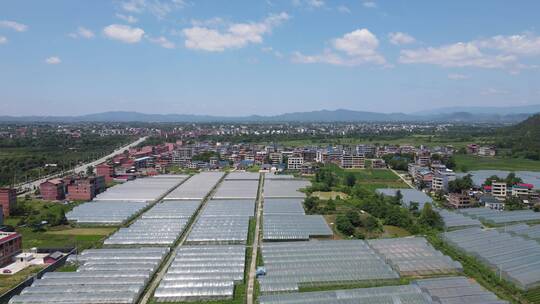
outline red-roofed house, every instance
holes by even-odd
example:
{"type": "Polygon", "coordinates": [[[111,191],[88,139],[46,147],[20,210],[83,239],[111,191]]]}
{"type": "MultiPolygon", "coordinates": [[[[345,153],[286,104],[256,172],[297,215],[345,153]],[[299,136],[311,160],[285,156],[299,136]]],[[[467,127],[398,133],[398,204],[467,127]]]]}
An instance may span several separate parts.
{"type": "Polygon", "coordinates": [[[533,184],[519,183],[512,186],[512,196],[527,197],[532,194],[532,193],[534,186],[533,184]]]}

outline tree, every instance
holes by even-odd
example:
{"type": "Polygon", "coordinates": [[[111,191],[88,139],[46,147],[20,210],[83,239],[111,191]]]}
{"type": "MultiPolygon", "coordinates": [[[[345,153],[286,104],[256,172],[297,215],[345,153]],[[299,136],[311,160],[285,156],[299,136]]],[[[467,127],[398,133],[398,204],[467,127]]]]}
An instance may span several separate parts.
{"type": "Polygon", "coordinates": [[[93,175],[94,171],[94,167],[90,165],[88,167],[87,165],[86,171],[86,175],[91,176],[89,175],[93,175]]]}
{"type": "Polygon", "coordinates": [[[362,225],[362,222],[360,217],[357,211],[351,211],[346,214],[346,215],[349,220],[353,226],[358,227],[362,225]]]}
{"type": "Polygon", "coordinates": [[[411,201],[409,205],[409,210],[414,213],[417,213],[419,210],[419,203],[417,202],[411,201]]]}
{"type": "Polygon", "coordinates": [[[436,229],[441,230],[444,228],[444,222],[442,218],[437,212],[433,210],[431,205],[430,203],[426,203],[423,208],[419,218],[419,224],[436,229]]]}
{"type": "Polygon", "coordinates": [[[464,191],[464,190],[468,190],[472,188],[473,187],[473,183],[472,178],[470,174],[467,175],[461,178],[457,178],[453,181],[450,181],[448,185],[449,189],[449,192],[454,193],[460,193],[464,191]]]}
{"type": "Polygon", "coordinates": [[[382,226],[376,218],[370,215],[365,218],[364,225],[366,227],[367,231],[373,232],[374,231],[382,231],[382,226]]]}
{"type": "Polygon", "coordinates": [[[493,175],[489,177],[485,180],[484,185],[491,186],[493,182],[493,181],[498,182],[500,182],[504,180],[502,179],[496,175],[493,175]]]}
{"type": "Polygon", "coordinates": [[[338,215],[336,219],[336,228],[344,234],[349,236],[354,234],[354,227],[350,221],[346,216],[342,215],[338,215]]]}
{"type": "Polygon", "coordinates": [[[517,177],[515,173],[511,172],[512,173],[509,173],[505,180],[506,183],[508,187],[510,187],[515,184],[522,183],[523,181],[521,178],[517,177]]]}
{"type": "Polygon", "coordinates": [[[356,183],[356,177],[353,173],[349,173],[346,177],[346,185],[349,187],[353,187],[356,183]]]}
{"type": "Polygon", "coordinates": [[[312,196],[308,196],[304,201],[304,205],[306,209],[306,211],[310,212],[317,209],[318,207],[319,202],[318,198],[312,196]]]}
{"type": "Polygon", "coordinates": [[[452,169],[456,168],[456,162],[453,156],[451,156],[443,162],[446,166],[448,169],[452,169]]]}
{"type": "Polygon", "coordinates": [[[522,202],[518,197],[513,196],[509,198],[508,198],[504,201],[505,205],[505,210],[511,211],[516,210],[520,210],[524,209],[524,206],[522,202]]]}

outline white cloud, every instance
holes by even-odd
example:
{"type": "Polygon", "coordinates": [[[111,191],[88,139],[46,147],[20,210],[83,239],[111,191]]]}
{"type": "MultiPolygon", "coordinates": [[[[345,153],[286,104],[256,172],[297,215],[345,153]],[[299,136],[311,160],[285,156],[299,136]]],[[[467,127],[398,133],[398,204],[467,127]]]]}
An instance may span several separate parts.
{"type": "Polygon", "coordinates": [[[272,29],[290,18],[285,12],[277,15],[271,15],[262,21],[257,23],[237,23],[229,25],[224,31],[212,28],[201,26],[195,26],[187,28],[182,31],[185,38],[185,48],[215,52],[220,52],[229,49],[241,48],[251,43],[257,44],[263,42],[263,35],[270,33],[272,29]]]}
{"type": "Polygon", "coordinates": [[[271,47],[264,47],[260,49],[263,51],[263,52],[272,54],[276,57],[279,58],[283,58],[283,54],[280,52],[276,50],[275,50],[271,47]]]}
{"type": "Polygon", "coordinates": [[[165,37],[163,36],[159,36],[161,37],[153,38],[148,38],[151,42],[155,43],[163,47],[164,48],[170,49],[174,49],[176,47],[174,43],[170,41],[165,37]]]}
{"type": "Polygon", "coordinates": [[[324,53],[313,55],[305,55],[299,52],[295,52],[293,55],[293,61],[300,63],[324,63],[336,65],[353,66],[370,63],[373,64],[385,65],[386,61],[384,57],[378,53],[377,49],[379,45],[379,41],[376,36],[366,29],[358,29],[332,41],[332,49],[327,49],[322,52],[324,53]]]}
{"type": "Polygon", "coordinates": [[[59,57],[55,56],[50,56],[52,57],[49,57],[45,59],[45,63],[52,65],[60,64],[61,63],[61,59],[59,57]]]}
{"type": "Polygon", "coordinates": [[[448,79],[453,80],[462,80],[469,79],[470,77],[470,76],[462,74],[449,74],[448,77],[448,79]]]}
{"type": "Polygon", "coordinates": [[[8,42],[8,39],[6,37],[2,36],[0,36],[0,44],[4,44],[8,42]]]}
{"type": "Polygon", "coordinates": [[[131,15],[126,15],[117,13],[116,16],[118,18],[126,22],[133,24],[138,22],[138,19],[135,17],[131,15]]]}
{"type": "Polygon", "coordinates": [[[344,5],[341,5],[337,7],[338,12],[343,13],[351,13],[351,11],[348,7],[344,5]]]}
{"type": "Polygon", "coordinates": [[[18,32],[22,32],[27,31],[28,27],[27,25],[19,23],[14,21],[6,20],[1,20],[0,23],[0,27],[9,28],[18,32]]]}
{"type": "Polygon", "coordinates": [[[520,35],[504,36],[500,35],[492,37],[488,39],[478,40],[473,43],[481,48],[487,48],[501,51],[507,53],[521,55],[540,55],[540,37],[529,34],[520,35]]]}
{"type": "Polygon", "coordinates": [[[326,3],[322,0],[308,0],[307,2],[308,6],[312,7],[317,8],[323,7],[325,4],[326,3]]]}
{"type": "Polygon", "coordinates": [[[517,65],[517,58],[512,55],[506,55],[502,54],[496,55],[489,55],[482,53],[480,49],[473,43],[466,43],[460,42],[454,44],[437,47],[431,47],[412,50],[401,50],[399,61],[406,64],[417,63],[422,63],[438,65],[445,67],[470,67],[493,68],[505,68],[517,65]]]}
{"type": "Polygon", "coordinates": [[[113,24],[103,28],[103,32],[108,38],[120,41],[126,43],[138,43],[142,38],[145,32],[140,28],[132,27],[127,25],[113,24]]]}
{"type": "Polygon", "coordinates": [[[376,8],[377,6],[376,2],[372,1],[365,1],[364,3],[363,1],[363,6],[367,8],[376,8]]]}
{"type": "Polygon", "coordinates": [[[70,37],[75,38],[80,38],[91,39],[95,37],[95,36],[94,32],[86,28],[82,27],[78,27],[77,31],[69,34],[70,37]]]}
{"type": "Polygon", "coordinates": [[[159,18],[163,18],[170,13],[176,9],[180,9],[186,6],[188,4],[183,0],[128,0],[122,2],[120,6],[125,11],[131,13],[142,13],[147,11],[159,18]]]}
{"type": "Polygon", "coordinates": [[[406,33],[400,32],[393,32],[388,34],[389,39],[390,43],[394,44],[395,45],[401,45],[414,43],[416,41],[415,38],[410,35],[406,33]]]}

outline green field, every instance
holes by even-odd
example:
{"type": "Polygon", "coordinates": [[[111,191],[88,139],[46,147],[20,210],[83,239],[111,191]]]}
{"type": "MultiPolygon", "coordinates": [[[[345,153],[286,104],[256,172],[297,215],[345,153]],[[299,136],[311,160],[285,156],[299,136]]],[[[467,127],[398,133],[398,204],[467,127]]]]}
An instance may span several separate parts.
{"type": "Polygon", "coordinates": [[[496,170],[521,171],[540,171],[540,161],[536,161],[520,158],[485,157],[470,155],[456,154],[454,158],[456,162],[458,171],[487,170],[491,169],[496,170]]]}
{"type": "Polygon", "coordinates": [[[43,267],[34,265],[22,270],[15,274],[11,275],[0,275],[0,295],[8,291],[16,286],[22,282],[26,279],[31,275],[36,273],[40,271],[43,267]]]}

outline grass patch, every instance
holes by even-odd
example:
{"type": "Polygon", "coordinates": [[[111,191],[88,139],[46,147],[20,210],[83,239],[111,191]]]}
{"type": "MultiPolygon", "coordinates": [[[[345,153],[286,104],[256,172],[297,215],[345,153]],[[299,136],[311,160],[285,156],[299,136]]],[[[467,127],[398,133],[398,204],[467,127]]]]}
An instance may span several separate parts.
{"type": "Polygon", "coordinates": [[[107,236],[101,233],[96,234],[79,234],[77,231],[74,235],[68,232],[74,229],[68,229],[66,233],[58,233],[61,231],[34,231],[30,228],[26,227],[21,227],[16,230],[22,235],[23,245],[23,249],[29,249],[34,247],[43,248],[68,248],[75,247],[81,250],[101,246],[102,240],[107,236]]]}
{"type": "Polygon", "coordinates": [[[30,276],[40,271],[43,267],[33,265],[26,268],[26,269],[22,270],[15,274],[11,275],[0,275],[0,295],[10,290],[25,280],[30,276]]]}
{"type": "Polygon", "coordinates": [[[69,228],[65,229],[65,228],[61,229],[51,228],[49,231],[45,232],[46,234],[61,235],[87,236],[107,236],[114,232],[117,228],[102,227],[97,228],[69,228]]]}
{"type": "Polygon", "coordinates": [[[347,199],[348,197],[348,195],[342,192],[334,191],[323,192],[321,191],[316,191],[318,192],[313,192],[312,195],[313,196],[317,197],[322,200],[330,200],[330,199],[334,200],[339,197],[339,198],[343,199],[347,199]]]}
{"type": "Polygon", "coordinates": [[[488,157],[482,157],[471,155],[458,154],[454,156],[459,172],[466,168],[467,171],[476,170],[488,170],[490,169],[494,170],[520,171],[540,171],[540,161],[535,161],[527,159],[519,158],[488,157]]]}
{"type": "Polygon", "coordinates": [[[406,237],[411,235],[407,230],[400,227],[388,225],[383,225],[384,230],[381,236],[381,237],[386,238],[406,237]]]}

